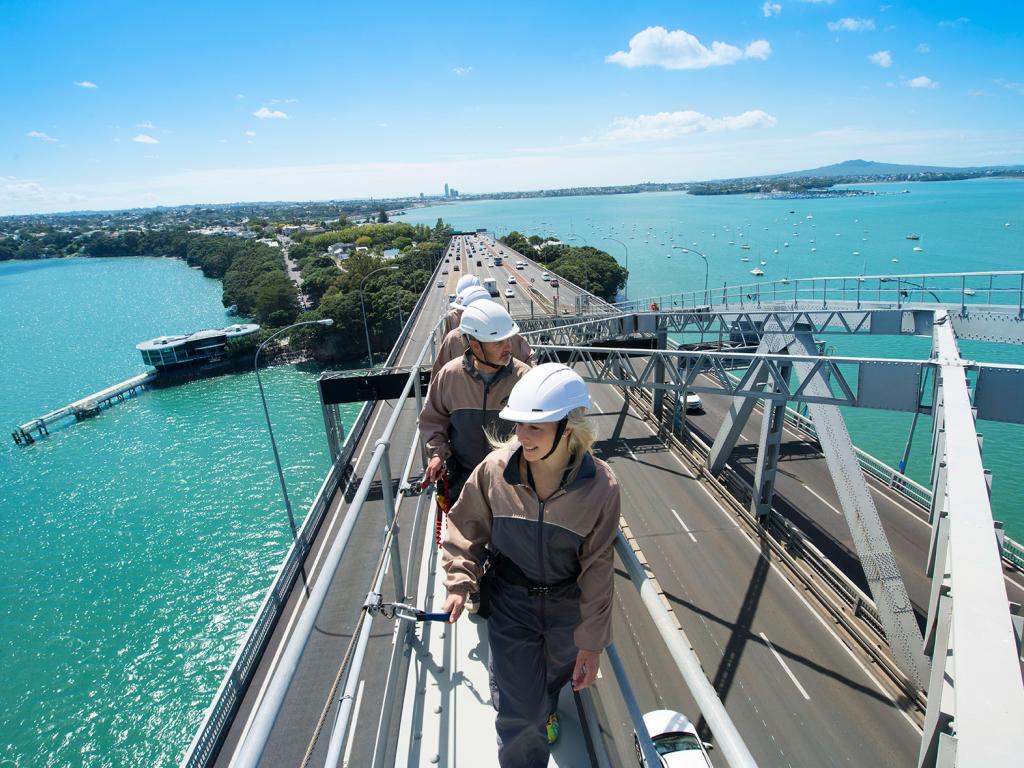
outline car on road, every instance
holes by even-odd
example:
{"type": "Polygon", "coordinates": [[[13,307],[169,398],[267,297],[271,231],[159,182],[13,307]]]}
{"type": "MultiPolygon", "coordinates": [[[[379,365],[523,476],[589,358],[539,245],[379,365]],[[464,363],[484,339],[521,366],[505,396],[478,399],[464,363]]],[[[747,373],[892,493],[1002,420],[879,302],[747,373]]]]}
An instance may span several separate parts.
{"type": "Polygon", "coordinates": [[[515,294],[512,288],[507,288],[504,293],[505,297],[508,298],[514,298],[515,294]]]}
{"type": "Polygon", "coordinates": [[[550,273],[546,271],[545,270],[542,274],[542,279],[545,281],[549,280],[551,277],[550,273]]]}
{"type": "Polygon", "coordinates": [[[559,282],[556,278],[552,278],[549,283],[549,285],[553,288],[558,288],[559,286],[559,282]]]}
{"type": "Polygon", "coordinates": [[[459,263],[456,263],[453,267],[453,271],[458,272],[460,271],[460,267],[459,263]]]}
{"type": "Polygon", "coordinates": [[[701,398],[699,394],[691,392],[687,392],[685,396],[685,408],[687,413],[704,413],[704,406],[701,398]]]}
{"type": "Polygon", "coordinates": [[[650,766],[645,762],[636,733],[634,731],[634,743],[638,764],[642,768],[713,768],[707,752],[713,746],[701,741],[692,722],[684,714],[670,710],[654,710],[643,715],[643,721],[661,759],[661,766],[650,766]]]}
{"type": "Polygon", "coordinates": [[[508,284],[513,285],[516,283],[516,279],[514,275],[509,275],[508,280],[507,279],[508,284]]]}
{"type": "Polygon", "coordinates": [[[446,285],[444,280],[438,280],[436,284],[437,289],[438,288],[442,288],[446,285]]]}
{"type": "Polygon", "coordinates": [[[525,261],[517,261],[515,264],[515,268],[519,270],[524,270],[527,266],[525,261]]]}
{"type": "Polygon", "coordinates": [[[447,275],[449,274],[449,270],[447,268],[442,270],[442,275],[447,275]]]}

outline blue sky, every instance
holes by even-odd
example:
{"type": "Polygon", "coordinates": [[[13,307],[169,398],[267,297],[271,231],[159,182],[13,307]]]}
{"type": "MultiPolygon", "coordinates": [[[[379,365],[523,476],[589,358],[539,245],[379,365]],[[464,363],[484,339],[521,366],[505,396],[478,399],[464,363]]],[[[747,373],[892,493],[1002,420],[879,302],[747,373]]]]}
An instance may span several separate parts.
{"type": "Polygon", "coordinates": [[[351,198],[439,193],[446,181],[464,192],[695,180],[789,171],[855,158],[940,165],[1024,164],[1024,11],[1021,3],[878,2],[786,0],[752,2],[570,3],[394,3],[50,2],[0,0],[0,44],[6,65],[0,70],[0,214],[251,200],[351,198]]]}

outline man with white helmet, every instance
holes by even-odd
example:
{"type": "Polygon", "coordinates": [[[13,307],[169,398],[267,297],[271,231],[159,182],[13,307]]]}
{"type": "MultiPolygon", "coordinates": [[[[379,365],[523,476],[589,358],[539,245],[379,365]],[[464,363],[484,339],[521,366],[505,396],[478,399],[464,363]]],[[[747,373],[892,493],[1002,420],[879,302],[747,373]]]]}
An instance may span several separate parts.
{"type": "Polygon", "coordinates": [[[468,348],[462,356],[445,364],[432,379],[420,418],[420,432],[430,457],[424,476],[426,482],[436,482],[447,469],[449,477],[449,498],[455,500],[468,476],[489,451],[485,428],[511,430],[511,425],[498,419],[499,411],[505,404],[514,385],[530,368],[511,356],[512,338],[520,330],[505,309],[493,301],[478,301],[466,307],[460,320],[460,331],[468,340],[468,348]]]}
{"type": "Polygon", "coordinates": [[[589,687],[596,677],[601,653],[610,643],[613,593],[613,544],[618,528],[620,506],[619,487],[610,467],[590,454],[595,434],[585,414],[591,402],[585,382],[564,364],[546,363],[529,370],[515,385],[500,418],[516,423],[515,437],[496,447],[473,471],[450,513],[442,560],[449,594],[444,607],[453,623],[462,614],[468,595],[479,589],[486,558],[491,560],[485,591],[489,608],[488,629],[492,700],[497,712],[498,761],[503,768],[531,768],[548,765],[550,745],[558,737],[557,702],[560,689],[571,680],[574,691],[589,687]]]}
{"type": "MultiPolygon", "coordinates": [[[[432,379],[446,363],[463,355],[468,348],[468,340],[457,327],[446,333],[438,349],[431,372],[432,379]]],[[[476,302],[493,302],[491,295],[486,289],[480,286],[470,286],[461,292],[454,303],[452,312],[457,312],[460,321],[462,311],[468,306],[476,302]]],[[[514,358],[532,367],[537,361],[530,344],[517,332],[511,339],[512,346],[511,353],[514,358]]]]}
{"type": "Polygon", "coordinates": [[[460,302],[460,298],[471,289],[478,288],[490,299],[490,294],[483,288],[479,279],[475,275],[467,274],[460,278],[456,285],[456,299],[452,307],[445,316],[444,331],[445,335],[458,327],[464,305],[460,302]]]}

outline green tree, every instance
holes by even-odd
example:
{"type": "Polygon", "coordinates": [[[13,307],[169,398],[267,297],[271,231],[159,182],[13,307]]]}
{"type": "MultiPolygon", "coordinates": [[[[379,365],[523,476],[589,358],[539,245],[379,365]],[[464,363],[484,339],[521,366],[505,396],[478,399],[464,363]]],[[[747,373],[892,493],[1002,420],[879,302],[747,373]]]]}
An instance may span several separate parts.
{"type": "Polygon", "coordinates": [[[377,219],[377,223],[385,224],[389,222],[389,218],[386,211],[383,209],[381,209],[378,214],[377,219]]]}

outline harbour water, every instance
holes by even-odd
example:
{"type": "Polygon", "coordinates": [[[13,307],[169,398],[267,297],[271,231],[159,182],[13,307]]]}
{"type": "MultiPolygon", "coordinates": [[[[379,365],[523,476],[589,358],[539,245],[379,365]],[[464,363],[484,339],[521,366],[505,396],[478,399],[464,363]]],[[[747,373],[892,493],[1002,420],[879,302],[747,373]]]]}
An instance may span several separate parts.
{"type": "MultiPolygon", "coordinates": [[[[177,765],[287,548],[290,537],[254,376],[245,372],[144,393],[79,424],[72,421],[30,447],[16,447],[7,434],[0,444],[0,556],[4,565],[0,590],[0,766],[129,765],[177,765]]],[[[163,334],[225,325],[220,285],[177,261],[156,259],[102,259],[0,263],[0,392],[0,422],[8,427],[146,369],[134,343],[163,334]]],[[[329,465],[313,370],[280,365],[262,374],[293,505],[303,515],[329,465]]]]}
{"type": "MultiPolygon", "coordinates": [[[[672,247],[692,247],[707,255],[709,286],[748,284],[759,279],[749,274],[763,259],[764,281],[788,277],[900,274],[1024,269],[1024,180],[989,179],[951,182],[856,185],[876,195],[817,199],[757,199],[752,196],[693,196],[675,193],[469,201],[409,210],[403,219],[413,223],[434,223],[439,216],[459,229],[485,228],[500,235],[510,231],[556,237],[571,245],[591,245],[607,251],[624,264],[628,247],[628,294],[631,299],[704,289],[705,267],[703,260],[672,247]],[[920,240],[905,239],[913,232],[920,240]]],[[[1023,427],[983,422],[985,466],[993,472],[992,502],[995,516],[1005,522],[1008,535],[1024,542],[1024,484],[1016,446],[1024,434],[1023,427]]],[[[894,466],[901,460],[911,424],[910,414],[849,409],[843,412],[856,445],[894,466]]],[[[931,349],[929,339],[905,337],[878,339],[824,336],[833,354],[926,359],[931,349]]],[[[912,478],[927,483],[930,469],[930,418],[918,420],[907,472],[912,478]]],[[[1024,364],[1024,347],[962,341],[962,356],[986,361],[1024,364]]]]}

